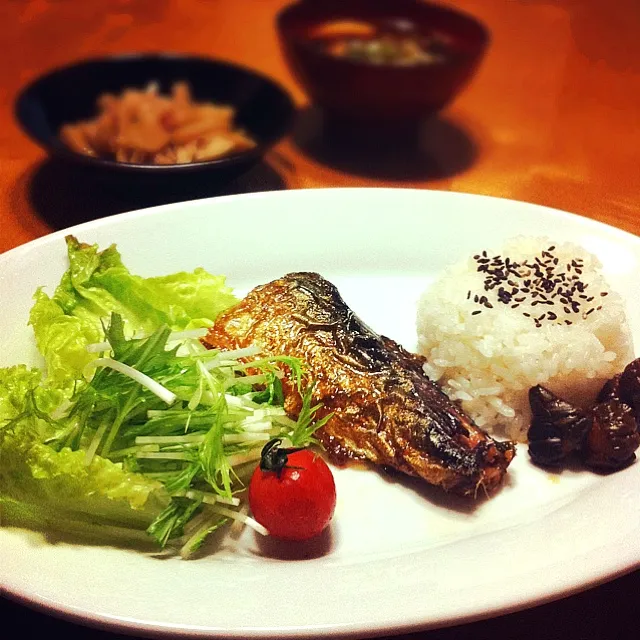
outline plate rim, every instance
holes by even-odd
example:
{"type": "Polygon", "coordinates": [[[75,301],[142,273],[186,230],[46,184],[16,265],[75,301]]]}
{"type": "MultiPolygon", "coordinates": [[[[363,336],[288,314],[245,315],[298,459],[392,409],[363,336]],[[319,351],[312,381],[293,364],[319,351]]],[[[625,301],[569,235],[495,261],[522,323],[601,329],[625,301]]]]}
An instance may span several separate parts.
{"type": "Polygon", "coordinates": [[[396,187],[312,187],[265,191],[200,198],[140,208],[86,221],[61,229],[56,230],[21,244],[0,254],[0,267],[5,259],[20,255],[20,251],[29,251],[38,246],[86,229],[98,228],[130,219],[159,215],[181,207],[197,207],[220,202],[261,199],[298,197],[307,192],[322,193],[321,197],[339,193],[394,192],[421,194],[433,194],[441,197],[464,200],[468,199],[490,201],[523,205],[574,220],[578,220],[583,224],[597,228],[606,228],[609,233],[619,234],[628,240],[640,243],[640,236],[620,228],[581,214],[541,204],[499,196],[458,191],[396,187]]]}
{"type": "Polygon", "coordinates": [[[552,590],[524,603],[498,604],[481,612],[469,612],[455,618],[451,617],[432,623],[427,623],[416,620],[402,624],[394,623],[369,628],[363,625],[335,625],[327,626],[302,624],[288,627],[238,627],[233,629],[152,623],[119,617],[78,611],[71,606],[48,603],[45,598],[27,596],[2,587],[1,595],[13,602],[35,611],[88,628],[143,637],[156,638],[160,640],[177,640],[187,636],[200,640],[232,638],[250,638],[256,640],[264,640],[275,637],[296,640],[307,638],[353,639],[382,637],[418,633],[471,624],[535,608],[579,594],[630,574],[640,569],[640,559],[633,566],[620,561],[619,567],[611,573],[598,573],[596,569],[591,579],[578,585],[568,586],[563,590],[552,590]]]}

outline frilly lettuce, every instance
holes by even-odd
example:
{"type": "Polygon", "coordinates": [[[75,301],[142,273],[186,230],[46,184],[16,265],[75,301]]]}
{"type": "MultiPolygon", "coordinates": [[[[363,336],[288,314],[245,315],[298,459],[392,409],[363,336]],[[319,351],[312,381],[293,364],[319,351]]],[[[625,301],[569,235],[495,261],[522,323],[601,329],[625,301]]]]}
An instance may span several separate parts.
{"type": "Polygon", "coordinates": [[[146,278],[132,274],[123,264],[119,253],[114,245],[100,252],[98,246],[81,243],[71,235],[66,238],[69,261],[69,268],[51,297],[40,289],[35,293],[35,302],[30,315],[30,323],[33,327],[38,348],[45,358],[48,379],[50,383],[64,385],[79,377],[85,365],[96,357],[85,350],[86,345],[104,340],[103,324],[113,312],[123,317],[127,334],[141,333],[148,334],[164,324],[175,331],[191,328],[210,326],[220,312],[237,302],[223,276],[212,275],[200,268],[190,272],[182,272],[166,276],[146,278]]]}
{"type": "Polygon", "coordinates": [[[98,316],[91,317],[66,314],[62,307],[39,288],[34,297],[35,303],[30,312],[30,323],[33,328],[37,346],[45,361],[48,384],[63,387],[71,387],[75,379],[79,377],[84,367],[97,356],[86,351],[86,345],[103,340],[103,333],[98,316]]]}
{"type": "Polygon", "coordinates": [[[23,366],[0,369],[0,523],[7,524],[51,525],[54,520],[63,529],[72,521],[77,533],[96,525],[114,524],[120,529],[144,530],[168,503],[169,499],[161,484],[139,474],[123,471],[122,466],[96,455],[88,466],[85,462],[85,454],[82,450],[71,451],[68,447],[58,451],[45,443],[56,435],[57,425],[50,415],[65,397],[61,391],[41,384],[42,372],[23,366]]]}
{"type": "Polygon", "coordinates": [[[60,517],[65,516],[69,519],[94,523],[104,522],[137,529],[145,529],[168,503],[169,499],[161,484],[140,474],[124,471],[121,465],[95,455],[90,465],[85,465],[85,452],[81,450],[72,451],[68,448],[57,451],[39,440],[31,418],[26,419],[0,431],[0,493],[2,497],[29,505],[32,511],[54,512],[60,517]]]}
{"type": "Polygon", "coordinates": [[[59,389],[41,386],[42,373],[39,369],[29,368],[24,365],[19,365],[0,369],[0,429],[5,424],[25,411],[26,401],[30,394],[34,394],[39,408],[44,412],[50,412],[58,406],[64,398],[64,394],[59,389]]]}

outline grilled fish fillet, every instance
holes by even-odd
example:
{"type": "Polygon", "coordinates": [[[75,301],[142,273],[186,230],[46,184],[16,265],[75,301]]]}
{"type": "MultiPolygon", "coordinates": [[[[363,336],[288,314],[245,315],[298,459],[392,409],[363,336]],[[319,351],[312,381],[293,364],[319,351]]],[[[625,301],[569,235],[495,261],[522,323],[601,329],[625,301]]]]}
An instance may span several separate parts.
{"type": "MultiPolygon", "coordinates": [[[[295,356],[305,362],[310,376],[317,381],[313,399],[323,405],[317,417],[333,413],[331,419],[316,434],[333,463],[343,464],[350,459],[358,459],[392,468],[458,494],[475,496],[480,492],[489,494],[499,486],[515,453],[513,443],[495,441],[473,423],[423,372],[424,357],[409,353],[394,341],[371,331],[344,302],[335,286],[316,273],[292,273],[254,289],[236,306],[221,314],[202,342],[211,348],[232,349],[257,344],[265,353],[295,356]]],[[[285,388],[286,410],[295,417],[300,408],[300,397],[294,387],[285,388]]]]}

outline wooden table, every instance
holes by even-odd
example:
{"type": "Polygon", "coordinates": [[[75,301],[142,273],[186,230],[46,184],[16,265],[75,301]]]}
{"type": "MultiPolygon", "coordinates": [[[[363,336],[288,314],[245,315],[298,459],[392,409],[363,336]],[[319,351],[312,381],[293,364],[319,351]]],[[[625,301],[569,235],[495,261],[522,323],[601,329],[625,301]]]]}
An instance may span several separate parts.
{"type": "MultiPolygon", "coordinates": [[[[74,181],[72,172],[49,161],[18,129],[12,117],[12,102],[19,88],[46,69],[91,55],[134,50],[173,50],[222,57],[252,66],[276,78],[290,91],[302,109],[295,130],[264,163],[218,192],[228,193],[269,189],[335,186],[405,186],[473,192],[530,201],[576,212],[636,233],[640,232],[640,201],[638,157],[640,142],[640,5],[636,0],[463,0],[449,2],[478,16],[494,34],[491,48],[475,80],[448,110],[427,126],[421,159],[397,157],[393,164],[373,158],[339,155],[324,146],[318,135],[318,115],[295,84],[279,52],[272,20],[283,0],[120,0],[85,2],[66,0],[11,0],[0,7],[0,40],[3,58],[0,92],[0,252],[80,220],[156,203],[151,194],[134,199],[93,194],[74,181]]],[[[561,601],[497,619],[418,635],[426,640],[479,638],[562,638],[566,640],[638,637],[635,608],[640,590],[639,572],[561,601]]],[[[28,637],[61,634],[69,639],[117,637],[57,620],[5,600],[0,600],[0,618],[4,629],[15,628],[28,637]]]]}

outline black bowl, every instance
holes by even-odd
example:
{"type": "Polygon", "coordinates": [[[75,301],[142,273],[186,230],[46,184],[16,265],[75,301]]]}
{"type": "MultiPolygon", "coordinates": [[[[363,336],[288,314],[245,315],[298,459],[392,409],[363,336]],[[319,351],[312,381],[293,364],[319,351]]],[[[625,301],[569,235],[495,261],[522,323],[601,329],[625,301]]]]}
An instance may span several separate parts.
{"type": "Polygon", "coordinates": [[[271,79],[252,70],[229,62],[177,54],[128,54],[98,59],[85,60],[49,72],[28,85],[17,98],[15,108],[16,118],[25,132],[54,157],[114,176],[150,179],[192,175],[209,172],[218,177],[232,178],[258,162],[269,148],[287,133],[293,121],[295,107],[288,93],[271,79]],[[157,82],[161,92],[168,92],[176,81],[187,81],[196,100],[231,105],[236,109],[236,124],[247,132],[257,143],[255,148],[215,160],[173,165],[159,165],[124,163],[113,160],[86,156],[70,149],[59,139],[61,125],[92,117],[96,114],[96,99],[105,92],[117,94],[130,87],[142,88],[152,81],[157,82]]]}

